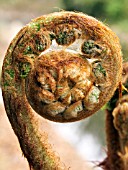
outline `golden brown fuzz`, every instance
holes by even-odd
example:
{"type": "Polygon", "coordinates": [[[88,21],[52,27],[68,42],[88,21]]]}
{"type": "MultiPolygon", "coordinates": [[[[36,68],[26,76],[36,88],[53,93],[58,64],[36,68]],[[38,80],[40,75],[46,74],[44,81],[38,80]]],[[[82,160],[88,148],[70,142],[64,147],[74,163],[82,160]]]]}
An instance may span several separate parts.
{"type": "Polygon", "coordinates": [[[80,13],[70,12],[59,12],[45,15],[33,20],[19,32],[12,42],[8,50],[4,61],[3,70],[2,88],[4,93],[9,93],[18,92],[25,93],[28,101],[28,105],[31,105],[33,109],[43,117],[56,122],[70,122],[79,120],[87,117],[94,113],[102,107],[112,96],[118,85],[121,80],[122,64],[122,60],[120,47],[118,39],[114,33],[106,26],[92,17],[80,13]]]}
{"type": "Polygon", "coordinates": [[[119,41],[116,35],[105,25],[94,18],[84,14],[80,13],[62,11],[42,16],[33,20],[18,33],[11,43],[8,49],[3,63],[2,76],[2,90],[5,107],[8,116],[14,130],[19,140],[21,148],[31,167],[35,170],[51,170],[69,169],[67,168],[62,168],[62,165],[49,144],[45,136],[42,134],[43,142],[37,130],[34,114],[36,114],[36,112],[43,117],[56,122],[71,122],[83,119],[93,114],[103,106],[111,98],[121,81],[122,69],[122,56],[119,41]]]}

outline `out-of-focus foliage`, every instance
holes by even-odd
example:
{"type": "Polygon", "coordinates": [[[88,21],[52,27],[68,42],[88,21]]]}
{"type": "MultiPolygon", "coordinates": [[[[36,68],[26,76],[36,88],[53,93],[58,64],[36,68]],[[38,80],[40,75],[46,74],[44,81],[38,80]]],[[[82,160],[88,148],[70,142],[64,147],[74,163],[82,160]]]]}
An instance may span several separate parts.
{"type": "Polygon", "coordinates": [[[127,19],[127,17],[128,1],[126,0],[93,0],[62,0],[64,5],[64,8],[67,10],[74,10],[83,12],[93,16],[102,20],[107,20],[107,22],[113,22],[121,20],[127,19]]]}

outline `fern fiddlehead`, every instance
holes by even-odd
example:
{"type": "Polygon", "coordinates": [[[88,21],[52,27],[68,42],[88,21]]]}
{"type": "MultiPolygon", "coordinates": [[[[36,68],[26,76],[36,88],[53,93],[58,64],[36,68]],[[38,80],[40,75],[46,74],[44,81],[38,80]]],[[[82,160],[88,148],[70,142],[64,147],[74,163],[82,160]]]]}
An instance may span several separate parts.
{"type": "Polygon", "coordinates": [[[33,115],[33,110],[45,118],[57,122],[71,122],[80,120],[91,115],[101,108],[112,96],[121,81],[122,65],[122,60],[120,47],[118,39],[114,33],[110,29],[100,22],[93,18],[81,13],[69,12],[57,12],[37,18],[33,20],[19,32],[10,45],[6,54],[3,65],[2,78],[2,88],[5,108],[10,121],[15,132],[18,137],[21,147],[31,166],[35,169],[47,169],[59,167],[55,156],[53,152],[48,150],[41,141],[34,124],[33,115]]]}

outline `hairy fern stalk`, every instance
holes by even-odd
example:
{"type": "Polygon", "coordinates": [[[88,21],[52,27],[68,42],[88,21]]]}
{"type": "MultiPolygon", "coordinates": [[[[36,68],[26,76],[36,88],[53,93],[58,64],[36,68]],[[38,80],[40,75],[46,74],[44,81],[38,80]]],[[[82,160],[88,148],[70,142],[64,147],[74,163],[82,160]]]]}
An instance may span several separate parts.
{"type": "Polygon", "coordinates": [[[107,105],[106,116],[106,127],[107,145],[107,157],[104,161],[100,163],[100,166],[103,167],[104,170],[127,170],[128,168],[128,89],[127,91],[128,85],[128,64],[127,62],[123,64],[123,66],[122,81],[123,85],[121,88],[121,97],[120,94],[120,88],[116,90],[115,94],[114,95],[108,103],[107,105]]]}
{"type": "Polygon", "coordinates": [[[45,118],[52,121],[64,123],[77,121],[85,118],[93,114],[102,107],[105,103],[109,101],[120,83],[122,74],[122,59],[119,41],[117,37],[107,26],[95,19],[82,13],[79,13],[62,11],[42,16],[33,20],[18,33],[11,43],[8,49],[4,60],[2,74],[2,89],[5,106],[6,111],[13,128],[19,140],[21,148],[31,167],[35,170],[43,170],[66,169],[66,167],[62,167],[62,165],[58,158],[49,147],[47,140],[43,143],[33,118],[33,111],[45,118]]]}

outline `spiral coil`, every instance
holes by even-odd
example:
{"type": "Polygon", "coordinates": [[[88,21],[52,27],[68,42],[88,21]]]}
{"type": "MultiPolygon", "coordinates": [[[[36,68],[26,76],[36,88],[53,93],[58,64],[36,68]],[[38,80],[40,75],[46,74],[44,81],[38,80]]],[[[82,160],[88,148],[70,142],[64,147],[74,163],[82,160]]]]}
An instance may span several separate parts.
{"type": "Polygon", "coordinates": [[[109,28],[97,20],[81,13],[69,12],[57,12],[52,14],[46,15],[33,20],[19,32],[12,42],[6,54],[3,66],[2,81],[2,86],[4,98],[9,94],[15,93],[21,96],[25,95],[27,104],[34,109],[40,115],[50,120],[58,122],[73,122],[87,117],[94,113],[102,107],[112,96],[118,85],[121,80],[122,66],[122,59],[120,45],[117,37],[109,28]]]}

